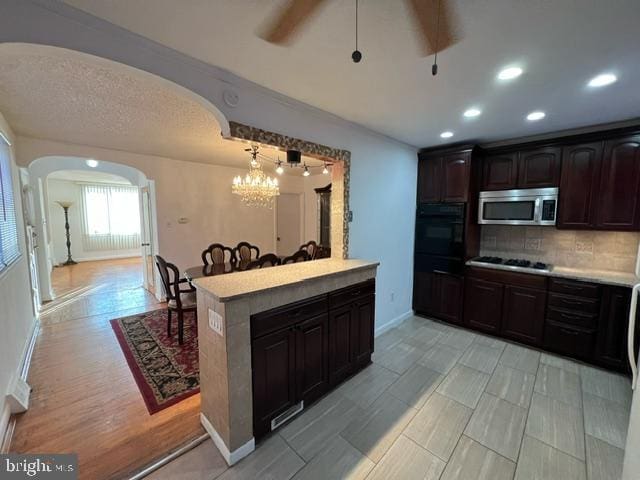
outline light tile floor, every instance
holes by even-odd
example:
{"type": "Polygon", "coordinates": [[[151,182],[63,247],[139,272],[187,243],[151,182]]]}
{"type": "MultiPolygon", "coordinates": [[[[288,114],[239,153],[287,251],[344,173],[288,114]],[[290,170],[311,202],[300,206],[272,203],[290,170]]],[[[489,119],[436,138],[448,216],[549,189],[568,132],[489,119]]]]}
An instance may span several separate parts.
{"type": "Polygon", "coordinates": [[[377,338],[374,363],[261,443],[253,454],[229,469],[210,440],[152,474],[149,478],[214,479],[333,479],[522,480],[615,480],[620,478],[631,394],[630,383],[626,377],[419,317],[412,318],[377,338]]]}

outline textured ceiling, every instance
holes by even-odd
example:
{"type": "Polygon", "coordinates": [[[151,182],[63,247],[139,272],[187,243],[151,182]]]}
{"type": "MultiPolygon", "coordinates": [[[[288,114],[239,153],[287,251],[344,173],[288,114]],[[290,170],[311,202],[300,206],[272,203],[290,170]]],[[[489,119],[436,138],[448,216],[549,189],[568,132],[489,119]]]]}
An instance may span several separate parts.
{"type": "Polygon", "coordinates": [[[269,44],[254,34],[285,0],[227,0],[178,2],[171,0],[68,0],[65,2],[201,60],[227,69],[262,85],[414,145],[423,146],[441,143],[439,132],[452,129],[455,141],[474,139],[489,141],[632,118],[640,116],[640,79],[640,0],[453,0],[465,39],[439,55],[440,73],[435,78],[430,75],[432,57],[420,57],[414,25],[403,0],[368,0],[360,2],[360,46],[365,58],[357,66],[349,59],[354,45],[354,0],[329,0],[289,49],[269,44]],[[588,79],[603,71],[616,71],[619,83],[596,91],[584,87],[588,79]],[[494,77],[503,66],[519,62],[526,72],[516,81],[501,85],[494,77]],[[529,123],[523,117],[535,108],[547,111],[544,121],[529,123]],[[470,106],[479,106],[484,114],[475,120],[464,120],[461,113],[470,106]]]}
{"type": "MultiPolygon", "coordinates": [[[[161,81],[130,68],[86,55],[50,47],[15,45],[0,45],[0,109],[16,132],[21,135],[204,163],[246,167],[250,158],[244,150],[248,144],[222,139],[217,121],[211,113],[195,101],[161,81]]],[[[283,155],[274,150],[262,149],[263,153],[273,158],[283,155]]],[[[317,165],[322,163],[305,157],[309,164],[317,165]]]]}

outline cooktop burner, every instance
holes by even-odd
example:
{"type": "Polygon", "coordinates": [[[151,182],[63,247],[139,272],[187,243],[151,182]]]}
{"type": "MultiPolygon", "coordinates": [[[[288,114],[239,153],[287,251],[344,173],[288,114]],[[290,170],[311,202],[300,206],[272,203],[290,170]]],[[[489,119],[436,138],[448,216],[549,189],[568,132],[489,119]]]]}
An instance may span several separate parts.
{"type": "Polygon", "coordinates": [[[544,271],[548,271],[551,270],[551,266],[542,262],[533,262],[523,259],[503,259],[500,257],[486,256],[482,256],[472,259],[476,262],[493,264],[497,265],[501,265],[515,269],[532,269],[544,271]]]}

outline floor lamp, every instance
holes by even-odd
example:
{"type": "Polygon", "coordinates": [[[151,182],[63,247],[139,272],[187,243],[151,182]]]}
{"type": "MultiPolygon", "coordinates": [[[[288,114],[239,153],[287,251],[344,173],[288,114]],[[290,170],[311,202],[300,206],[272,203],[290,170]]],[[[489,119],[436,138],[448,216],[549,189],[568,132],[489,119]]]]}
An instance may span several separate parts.
{"type": "Polygon", "coordinates": [[[58,204],[64,209],[65,219],[66,240],[67,252],[67,261],[62,264],[63,266],[74,265],[78,263],[72,259],[71,250],[70,228],[69,223],[68,212],[69,208],[74,204],[70,201],[57,201],[58,204]]]}

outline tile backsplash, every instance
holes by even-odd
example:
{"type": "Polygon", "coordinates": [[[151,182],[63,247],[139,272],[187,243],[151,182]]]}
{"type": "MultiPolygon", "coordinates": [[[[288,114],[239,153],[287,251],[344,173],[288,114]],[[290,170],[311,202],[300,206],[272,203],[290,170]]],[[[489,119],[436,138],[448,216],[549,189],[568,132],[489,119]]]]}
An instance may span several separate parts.
{"type": "Polygon", "coordinates": [[[505,258],[521,258],[534,261],[540,261],[558,266],[574,268],[586,268],[627,272],[634,272],[640,232],[614,232],[559,230],[553,227],[534,227],[491,225],[483,225],[481,229],[481,255],[499,256],[505,258]]]}

